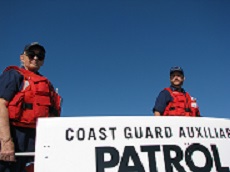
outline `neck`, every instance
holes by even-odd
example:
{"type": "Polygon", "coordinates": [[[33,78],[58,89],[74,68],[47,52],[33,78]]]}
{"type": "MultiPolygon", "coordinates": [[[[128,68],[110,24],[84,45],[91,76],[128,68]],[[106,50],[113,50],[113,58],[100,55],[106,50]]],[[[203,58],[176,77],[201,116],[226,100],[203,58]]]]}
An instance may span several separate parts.
{"type": "Polygon", "coordinates": [[[29,69],[23,66],[22,68],[24,68],[24,69],[34,73],[37,73],[39,71],[35,69],[33,70],[34,69],[29,69]]]}
{"type": "Polygon", "coordinates": [[[182,90],[182,86],[180,85],[172,85],[172,87],[173,87],[180,91],[182,90]]]}

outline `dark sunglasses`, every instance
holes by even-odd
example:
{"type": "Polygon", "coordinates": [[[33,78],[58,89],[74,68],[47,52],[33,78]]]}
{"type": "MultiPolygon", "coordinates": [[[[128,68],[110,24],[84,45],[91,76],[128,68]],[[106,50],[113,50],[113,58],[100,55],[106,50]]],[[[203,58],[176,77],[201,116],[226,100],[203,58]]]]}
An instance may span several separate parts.
{"type": "Polygon", "coordinates": [[[31,60],[33,60],[36,55],[39,61],[43,61],[45,57],[45,54],[43,53],[36,53],[32,51],[29,51],[25,53],[29,58],[31,60]]]}

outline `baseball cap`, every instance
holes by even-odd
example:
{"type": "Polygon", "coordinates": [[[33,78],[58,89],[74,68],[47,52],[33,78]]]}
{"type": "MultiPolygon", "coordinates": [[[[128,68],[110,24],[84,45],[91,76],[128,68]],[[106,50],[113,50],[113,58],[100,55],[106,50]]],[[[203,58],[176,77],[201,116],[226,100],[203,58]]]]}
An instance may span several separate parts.
{"type": "Polygon", "coordinates": [[[176,67],[171,67],[170,72],[170,76],[173,72],[177,72],[175,71],[182,73],[180,74],[184,75],[184,72],[182,68],[178,66],[174,66],[176,67]]]}
{"type": "Polygon", "coordinates": [[[44,47],[37,42],[33,42],[29,44],[27,44],[24,48],[24,52],[27,51],[28,51],[33,47],[39,47],[44,53],[45,55],[45,51],[46,52],[44,47]]]}

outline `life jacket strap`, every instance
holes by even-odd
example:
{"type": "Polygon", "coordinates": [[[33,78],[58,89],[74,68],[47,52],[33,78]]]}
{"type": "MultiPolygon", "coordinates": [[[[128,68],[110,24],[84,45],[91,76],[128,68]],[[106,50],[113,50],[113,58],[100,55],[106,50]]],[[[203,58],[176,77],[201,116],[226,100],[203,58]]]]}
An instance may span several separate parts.
{"type": "Polygon", "coordinates": [[[32,110],[33,108],[33,104],[31,103],[25,103],[25,101],[22,105],[22,107],[25,111],[25,109],[29,109],[32,110]]]}

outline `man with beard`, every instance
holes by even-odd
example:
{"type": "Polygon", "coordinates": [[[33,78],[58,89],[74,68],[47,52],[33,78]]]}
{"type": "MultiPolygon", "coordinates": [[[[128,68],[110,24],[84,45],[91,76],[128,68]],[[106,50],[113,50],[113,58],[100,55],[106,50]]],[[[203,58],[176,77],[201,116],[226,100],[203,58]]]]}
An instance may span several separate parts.
{"type": "Polygon", "coordinates": [[[185,80],[184,73],[183,69],[180,67],[172,67],[170,70],[170,78],[171,86],[167,88],[166,88],[160,92],[156,100],[155,105],[153,109],[153,112],[155,116],[189,116],[193,117],[200,116],[199,108],[198,107],[196,101],[196,99],[190,96],[188,92],[185,92],[185,91],[182,87],[184,80],[185,80]]]}

